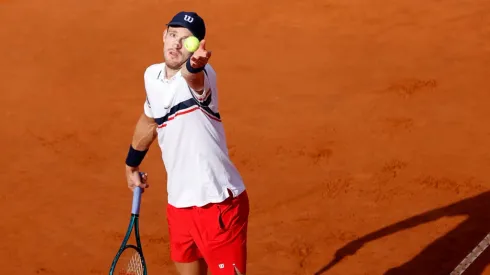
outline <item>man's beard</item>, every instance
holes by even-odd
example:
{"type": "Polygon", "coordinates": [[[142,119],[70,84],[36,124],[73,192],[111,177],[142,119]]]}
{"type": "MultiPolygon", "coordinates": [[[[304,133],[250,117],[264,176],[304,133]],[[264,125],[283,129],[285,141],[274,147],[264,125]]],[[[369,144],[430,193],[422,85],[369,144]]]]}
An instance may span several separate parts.
{"type": "Polygon", "coordinates": [[[176,64],[178,65],[174,65],[166,64],[167,67],[173,70],[180,70],[185,62],[181,63],[176,64]]]}
{"type": "MultiPolygon", "coordinates": [[[[169,69],[176,70],[180,70],[182,67],[190,57],[186,58],[188,59],[185,59],[181,62],[177,63],[174,65],[166,63],[166,65],[169,69]]],[[[182,54],[181,56],[183,56],[182,54]]]]}

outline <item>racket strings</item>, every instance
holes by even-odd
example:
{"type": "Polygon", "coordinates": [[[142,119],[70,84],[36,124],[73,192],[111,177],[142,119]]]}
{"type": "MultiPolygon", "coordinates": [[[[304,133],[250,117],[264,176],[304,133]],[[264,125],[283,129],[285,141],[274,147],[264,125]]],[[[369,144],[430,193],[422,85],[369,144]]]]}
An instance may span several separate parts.
{"type": "Polygon", "coordinates": [[[143,275],[143,266],[141,258],[139,253],[135,252],[129,260],[127,266],[123,267],[122,268],[119,272],[119,275],[143,275]]]}
{"type": "Polygon", "coordinates": [[[143,275],[143,268],[141,258],[139,254],[140,253],[134,253],[129,263],[128,264],[128,272],[132,272],[129,274],[139,275],[143,275]]]}

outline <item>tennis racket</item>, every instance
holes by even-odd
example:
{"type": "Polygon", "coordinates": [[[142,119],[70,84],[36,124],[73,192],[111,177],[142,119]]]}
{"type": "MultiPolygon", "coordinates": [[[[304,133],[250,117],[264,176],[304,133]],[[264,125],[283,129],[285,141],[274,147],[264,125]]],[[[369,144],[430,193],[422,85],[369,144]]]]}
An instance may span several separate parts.
{"type": "MultiPolygon", "coordinates": [[[[139,232],[139,214],[142,189],[141,187],[135,187],[133,190],[132,210],[128,229],[120,247],[112,263],[109,274],[112,275],[147,275],[147,269],[145,260],[143,254],[139,232]],[[135,240],[136,245],[132,244],[128,244],[129,239],[134,228],[135,240]]],[[[144,175],[140,171],[140,179],[144,175]]]]}

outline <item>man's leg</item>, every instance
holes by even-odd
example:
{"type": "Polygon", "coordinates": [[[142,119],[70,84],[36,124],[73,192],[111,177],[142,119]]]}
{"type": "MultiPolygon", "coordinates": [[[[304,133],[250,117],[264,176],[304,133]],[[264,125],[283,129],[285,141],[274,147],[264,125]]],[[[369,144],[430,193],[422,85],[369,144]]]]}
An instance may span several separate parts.
{"type": "Polygon", "coordinates": [[[214,204],[200,209],[199,216],[193,217],[198,225],[199,235],[194,234],[194,238],[208,265],[209,269],[213,275],[245,275],[246,271],[247,251],[247,233],[249,210],[249,203],[247,193],[244,192],[238,196],[230,198],[221,203],[214,204]]]}
{"type": "Polygon", "coordinates": [[[180,275],[207,275],[207,265],[203,258],[198,260],[190,263],[181,263],[175,262],[175,265],[180,275]]]}
{"type": "Polygon", "coordinates": [[[171,258],[175,264],[177,270],[180,275],[207,275],[207,266],[190,232],[193,224],[192,217],[193,208],[176,208],[168,204],[167,209],[167,217],[169,233],[171,258]]]}

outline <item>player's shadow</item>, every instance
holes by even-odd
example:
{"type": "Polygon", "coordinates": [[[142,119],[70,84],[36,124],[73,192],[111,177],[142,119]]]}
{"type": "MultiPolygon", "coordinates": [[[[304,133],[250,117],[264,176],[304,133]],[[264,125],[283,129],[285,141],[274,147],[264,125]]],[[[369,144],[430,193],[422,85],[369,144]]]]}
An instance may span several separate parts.
{"type": "MultiPolygon", "coordinates": [[[[490,232],[490,190],[476,196],[457,202],[453,204],[423,213],[380,229],[364,236],[349,243],[337,251],[332,261],[315,273],[315,275],[326,274],[328,270],[348,256],[354,254],[367,243],[392,234],[426,223],[431,222],[444,217],[457,216],[465,216],[466,219],[446,234],[440,237],[429,245],[418,254],[407,262],[395,268],[390,269],[383,274],[388,275],[426,275],[449,275],[451,272],[480,241],[490,232]]],[[[490,262],[490,246],[469,266],[464,273],[465,275],[474,274],[482,274],[485,268],[490,262]]],[[[405,248],[402,247],[396,247],[401,251],[405,248]]]]}

